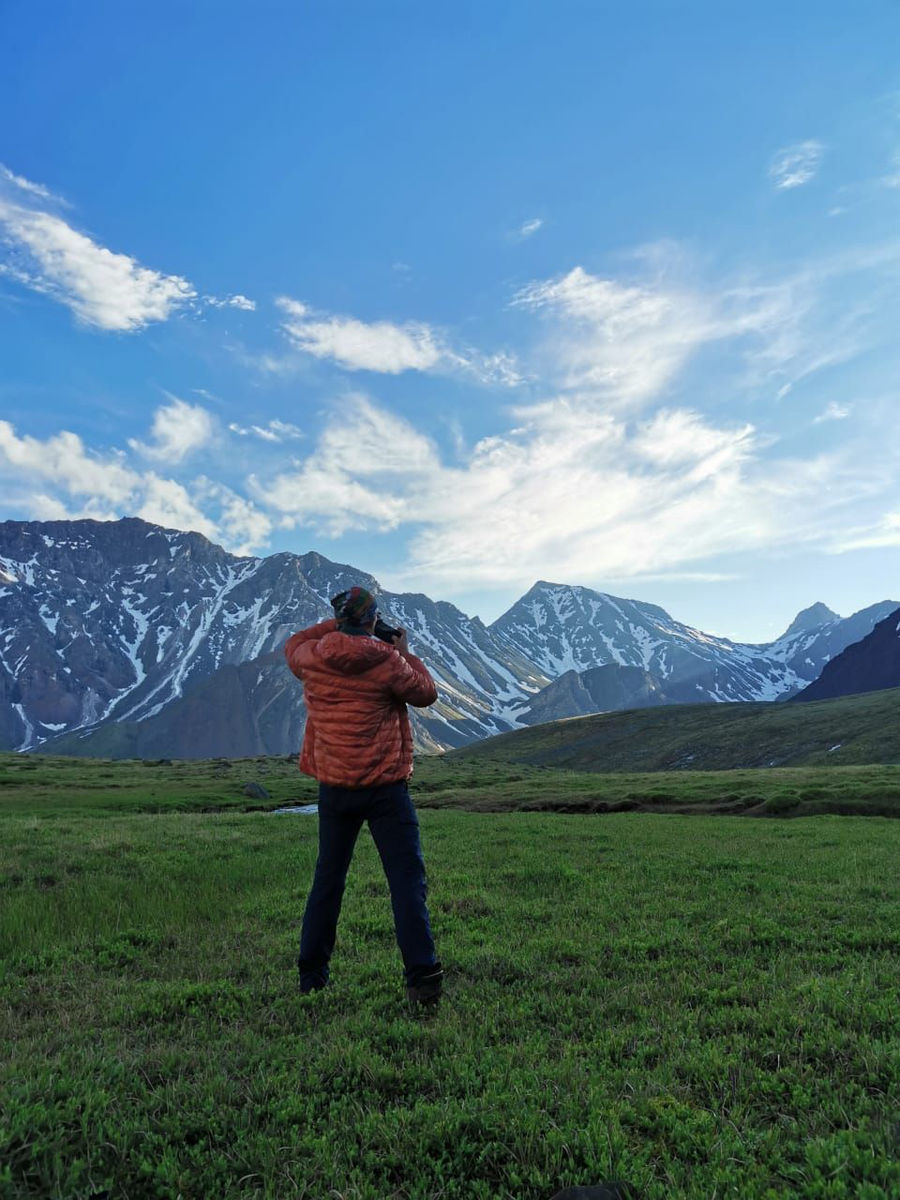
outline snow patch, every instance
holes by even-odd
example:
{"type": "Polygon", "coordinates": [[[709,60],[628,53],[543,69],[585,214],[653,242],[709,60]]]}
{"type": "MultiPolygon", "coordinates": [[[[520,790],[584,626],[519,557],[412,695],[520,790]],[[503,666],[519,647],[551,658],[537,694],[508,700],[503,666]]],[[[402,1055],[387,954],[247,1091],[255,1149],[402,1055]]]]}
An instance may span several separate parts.
{"type": "Polygon", "coordinates": [[[50,633],[55,636],[60,614],[53,615],[45,604],[42,604],[39,609],[39,615],[42,621],[50,633]]]}
{"type": "Polygon", "coordinates": [[[22,743],[15,749],[18,751],[23,751],[31,747],[33,739],[33,727],[27,716],[21,703],[11,705],[12,709],[17,712],[25,727],[25,733],[22,743]]]}

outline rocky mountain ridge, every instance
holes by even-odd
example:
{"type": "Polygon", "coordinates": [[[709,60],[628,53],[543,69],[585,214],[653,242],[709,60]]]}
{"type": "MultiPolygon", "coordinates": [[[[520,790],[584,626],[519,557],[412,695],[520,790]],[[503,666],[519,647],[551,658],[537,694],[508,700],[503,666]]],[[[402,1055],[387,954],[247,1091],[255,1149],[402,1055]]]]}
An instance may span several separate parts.
{"type": "MultiPolygon", "coordinates": [[[[675,700],[772,699],[789,695],[814,678],[825,661],[864,634],[895,605],[888,601],[846,620],[793,629],[768,647],[751,647],[711,637],[675,621],[662,608],[565,585],[538,584],[490,627],[444,602],[422,595],[389,593],[368,573],[312,553],[238,559],[197,533],[184,533],[130,518],[118,521],[0,522],[0,747],[124,756],[281,753],[297,749],[305,719],[301,685],[287,673],[279,651],[290,632],[330,615],[330,596],[356,583],[376,592],[385,619],[408,629],[413,648],[427,660],[440,688],[439,704],[413,715],[417,746],[431,751],[456,746],[534,721],[538,695],[568,671],[635,667],[651,676],[645,696],[675,700]]],[[[632,685],[597,691],[596,680],[581,685],[581,704],[602,700],[633,701],[632,685]]],[[[563,691],[539,701],[542,720],[570,714],[563,691]]]]}
{"type": "Polygon", "coordinates": [[[826,664],[820,676],[810,685],[794,697],[795,701],[815,701],[900,687],[900,607],[876,624],[870,633],[860,640],[851,644],[826,664]]]}

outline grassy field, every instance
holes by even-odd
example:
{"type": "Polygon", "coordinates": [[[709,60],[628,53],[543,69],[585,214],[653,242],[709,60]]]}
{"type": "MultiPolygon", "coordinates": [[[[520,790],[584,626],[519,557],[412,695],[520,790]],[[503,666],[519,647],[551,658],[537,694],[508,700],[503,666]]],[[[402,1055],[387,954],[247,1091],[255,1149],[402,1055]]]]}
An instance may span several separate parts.
{"type": "Polygon", "coordinates": [[[534,812],[465,812],[452,805],[569,785],[577,797],[575,773],[466,775],[442,762],[419,764],[420,800],[441,805],[421,812],[435,932],[448,975],[446,1000],[435,1018],[421,1019],[406,1010],[384,881],[368,834],[361,838],[346,897],[331,988],[310,998],[297,995],[293,968],[300,916],[315,856],[316,818],[241,810],[247,805],[309,799],[309,788],[284,761],[215,764],[66,763],[39,759],[0,762],[0,1040],[0,1198],[241,1198],[374,1200],[544,1200],[565,1184],[629,1178],[647,1200],[710,1197],[873,1199],[900,1195],[898,993],[900,823],[880,817],[802,817],[790,821],[627,812],[594,817],[534,812]],[[244,779],[264,782],[271,802],[241,796],[244,779]]]}

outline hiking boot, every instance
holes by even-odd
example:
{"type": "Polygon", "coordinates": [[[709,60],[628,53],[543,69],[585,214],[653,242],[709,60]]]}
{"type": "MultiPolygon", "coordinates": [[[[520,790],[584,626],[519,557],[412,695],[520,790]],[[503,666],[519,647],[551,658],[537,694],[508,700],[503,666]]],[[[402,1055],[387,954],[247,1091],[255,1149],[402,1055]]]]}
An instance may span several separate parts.
{"type": "Polygon", "coordinates": [[[432,966],[418,970],[407,987],[407,995],[409,1002],[412,1006],[437,1007],[442,991],[442,985],[444,973],[440,963],[436,963],[432,966]]]}
{"type": "Polygon", "coordinates": [[[300,976],[299,990],[301,995],[306,995],[324,989],[327,985],[328,981],[319,974],[308,974],[300,976]]]}

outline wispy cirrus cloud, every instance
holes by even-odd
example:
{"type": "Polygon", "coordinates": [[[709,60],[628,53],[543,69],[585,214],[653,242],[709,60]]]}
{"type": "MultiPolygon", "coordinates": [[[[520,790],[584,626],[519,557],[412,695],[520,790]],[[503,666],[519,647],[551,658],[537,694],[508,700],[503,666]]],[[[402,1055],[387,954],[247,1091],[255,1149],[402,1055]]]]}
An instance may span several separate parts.
{"type": "MultiPolygon", "coordinates": [[[[507,352],[485,354],[467,347],[455,349],[440,331],[424,322],[412,321],[397,323],[384,320],[366,322],[351,316],[319,313],[300,301],[282,295],[276,302],[283,314],[281,328],[295,352],[334,363],[346,370],[396,375],[409,371],[423,372],[466,373],[485,384],[516,386],[522,381],[514,356],[507,352]]],[[[265,356],[260,362],[264,369],[275,371],[290,369],[291,364],[272,356],[265,356]]]]}
{"type": "Polygon", "coordinates": [[[658,397],[697,351],[709,343],[731,339],[755,338],[770,343],[784,334],[788,297],[781,287],[743,285],[712,290],[680,285],[669,280],[632,283],[593,275],[578,266],[563,276],[531,284],[517,293],[512,306],[542,313],[550,322],[551,332],[543,345],[557,386],[590,394],[621,407],[641,406],[658,397]]]}
{"type": "Polygon", "coordinates": [[[543,226],[545,222],[541,217],[535,217],[524,221],[514,229],[510,231],[507,237],[514,242],[519,242],[524,241],[534,236],[543,226]]]}
{"type": "Polygon", "coordinates": [[[835,553],[843,553],[847,551],[861,549],[882,549],[892,547],[900,547],[900,511],[886,513],[879,521],[869,525],[856,527],[844,536],[838,538],[830,548],[835,553]]]}
{"type": "Polygon", "coordinates": [[[57,203],[64,203],[43,185],[35,183],[21,176],[14,173],[4,165],[0,163],[0,183],[5,183],[18,191],[43,200],[51,200],[57,203]]]}
{"type": "Polygon", "coordinates": [[[4,168],[0,183],[0,246],[3,252],[0,273],[35,291],[45,294],[66,305],[83,325],[107,331],[135,331],[152,322],[162,321],[195,297],[196,291],[186,279],[144,267],[131,256],[111,251],[77,230],[46,206],[55,199],[47,189],[4,168]]]}
{"type": "MultiPolygon", "coordinates": [[[[334,537],[352,531],[408,530],[407,563],[394,582],[446,589],[526,586],[552,569],[557,577],[600,583],[604,580],[705,574],[705,559],[779,547],[828,548],[866,511],[894,492],[895,460],[873,473],[870,446],[857,432],[827,448],[793,455],[779,445],[776,403],[798,382],[845,362],[884,336],[882,315],[896,291],[896,246],[861,247],[765,280],[749,277],[702,284],[689,264],[660,252],[640,257],[654,277],[633,281],[595,276],[580,268],[526,287],[514,298],[513,308],[537,313],[548,323],[540,378],[550,398],[509,409],[509,426],[469,447],[461,436],[455,440],[452,463],[413,426],[364,396],[343,407],[340,427],[326,431],[304,460],[259,488],[256,498],[285,524],[297,523],[334,537]],[[732,413],[739,398],[750,406],[767,399],[759,420],[726,419],[673,399],[692,356],[714,343],[717,375],[703,384],[713,403],[724,378],[732,413]],[[856,278],[879,303],[848,313],[848,282],[856,278]],[[386,443],[399,450],[398,461],[381,457],[386,443]]],[[[839,421],[851,414],[837,399],[820,411],[820,420],[839,421]]],[[[892,538],[893,526],[866,528],[858,537],[892,538]]]]}
{"type": "Polygon", "coordinates": [[[7,252],[6,261],[0,264],[0,271],[32,290],[45,294],[66,305],[82,324],[106,331],[135,331],[152,322],[163,321],[197,294],[187,279],[145,268],[128,255],[115,253],[101,246],[51,213],[33,211],[0,199],[0,220],[7,252]]]}
{"type": "Polygon", "coordinates": [[[439,588],[526,586],[552,569],[560,577],[590,581],[677,572],[714,555],[820,538],[821,511],[810,509],[809,498],[829,483],[831,505],[846,497],[831,456],[766,463],[763,453],[768,441],[748,424],[717,424],[688,409],[667,409],[637,423],[567,397],[516,409],[517,426],[504,434],[481,439],[458,465],[447,464],[435,444],[411,425],[360,395],[345,403],[342,423],[325,431],[312,452],[295,468],[256,485],[256,500],[275,512],[281,525],[299,524],[332,536],[408,526],[412,533],[407,564],[396,581],[439,588]]]}
{"type": "Polygon", "coordinates": [[[775,154],[769,166],[768,174],[777,190],[788,190],[804,185],[812,180],[817,173],[826,148],[823,142],[811,139],[784,147],[775,154]]]}
{"type": "Polygon", "coordinates": [[[287,440],[304,438],[306,434],[296,425],[276,419],[272,419],[264,425],[254,424],[243,426],[235,422],[228,424],[229,431],[243,437],[255,437],[267,442],[278,443],[287,440]]]}
{"type": "Polygon", "coordinates": [[[65,304],[84,327],[111,332],[136,332],[155,322],[163,322],[185,308],[213,307],[254,311],[257,303],[239,292],[221,298],[210,295],[199,297],[193,284],[183,277],[148,268],[129,255],[110,250],[62,218],[56,210],[66,203],[43,186],[27,179],[0,165],[0,273],[25,287],[65,304]]]}
{"type": "Polygon", "coordinates": [[[367,323],[352,317],[336,315],[317,315],[309,306],[288,297],[280,297],[276,302],[284,314],[281,327],[294,347],[304,353],[320,359],[330,359],[350,370],[364,370],[388,374],[398,374],[408,370],[427,371],[435,368],[445,356],[446,351],[435,331],[426,324],[419,322],[394,323],[386,321],[367,323]]]}
{"type": "Polygon", "coordinates": [[[845,404],[841,404],[835,401],[831,401],[822,412],[819,413],[813,420],[814,425],[826,422],[845,420],[851,415],[852,410],[851,406],[845,404]]]}

